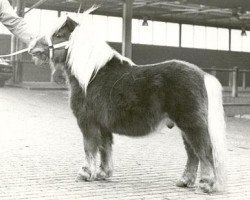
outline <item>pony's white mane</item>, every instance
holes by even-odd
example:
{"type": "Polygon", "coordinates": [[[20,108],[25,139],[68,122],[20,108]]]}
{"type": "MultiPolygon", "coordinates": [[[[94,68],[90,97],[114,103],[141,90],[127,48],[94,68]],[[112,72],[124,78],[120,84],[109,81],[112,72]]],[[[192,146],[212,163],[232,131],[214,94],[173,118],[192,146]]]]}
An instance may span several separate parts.
{"type": "Polygon", "coordinates": [[[130,59],[126,58],[121,55],[116,51],[109,46],[102,38],[98,32],[94,30],[93,24],[91,22],[88,17],[91,12],[97,8],[92,8],[81,15],[81,20],[78,21],[79,24],[72,33],[69,41],[68,56],[68,63],[71,69],[72,74],[77,78],[79,82],[86,92],[88,84],[90,83],[92,75],[94,77],[101,68],[109,61],[115,56],[122,61],[120,62],[126,61],[132,65],[134,65],[130,59]]]}

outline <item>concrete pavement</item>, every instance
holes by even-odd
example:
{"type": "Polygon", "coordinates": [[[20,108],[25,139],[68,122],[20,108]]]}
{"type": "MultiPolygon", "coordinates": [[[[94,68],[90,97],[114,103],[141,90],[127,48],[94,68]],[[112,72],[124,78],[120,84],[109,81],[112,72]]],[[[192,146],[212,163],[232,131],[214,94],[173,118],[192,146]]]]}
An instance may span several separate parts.
{"type": "Polygon", "coordinates": [[[82,142],[82,137],[68,104],[68,91],[39,91],[5,87],[0,89],[0,200],[9,200],[40,199],[49,200],[100,199],[134,199],[149,200],[153,199],[172,200],[192,199],[203,200],[217,199],[246,200],[250,199],[250,119],[227,118],[227,125],[228,132],[227,139],[229,154],[228,166],[229,170],[229,177],[228,190],[225,194],[209,195],[197,193],[195,189],[182,189],[175,186],[176,180],[181,176],[186,160],[186,156],[178,128],[165,129],[148,137],[138,138],[132,138],[116,135],[114,139],[114,175],[109,181],[91,182],[74,182],[78,170],[82,165],[84,156],[82,142]]]}

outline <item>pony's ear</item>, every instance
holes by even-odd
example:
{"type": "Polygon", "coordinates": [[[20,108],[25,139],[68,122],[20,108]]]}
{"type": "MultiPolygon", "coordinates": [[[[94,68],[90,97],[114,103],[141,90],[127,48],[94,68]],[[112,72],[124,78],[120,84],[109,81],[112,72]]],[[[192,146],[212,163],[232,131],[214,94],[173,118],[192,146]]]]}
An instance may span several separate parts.
{"type": "Polygon", "coordinates": [[[69,17],[67,17],[66,21],[66,25],[68,28],[71,34],[72,31],[73,32],[75,28],[78,24],[78,23],[69,17]]]}

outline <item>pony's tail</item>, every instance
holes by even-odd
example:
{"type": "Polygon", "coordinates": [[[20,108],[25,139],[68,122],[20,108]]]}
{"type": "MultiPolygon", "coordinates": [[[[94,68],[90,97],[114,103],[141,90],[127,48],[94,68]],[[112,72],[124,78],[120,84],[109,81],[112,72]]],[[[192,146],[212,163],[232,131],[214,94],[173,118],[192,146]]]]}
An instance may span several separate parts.
{"type": "Polygon", "coordinates": [[[222,87],[219,81],[212,75],[206,74],[204,78],[205,86],[207,91],[208,101],[208,127],[209,135],[211,140],[213,159],[214,169],[214,173],[216,181],[214,186],[215,191],[224,191],[226,188],[227,174],[226,165],[226,148],[225,139],[226,129],[224,115],[222,95],[222,87]]]}

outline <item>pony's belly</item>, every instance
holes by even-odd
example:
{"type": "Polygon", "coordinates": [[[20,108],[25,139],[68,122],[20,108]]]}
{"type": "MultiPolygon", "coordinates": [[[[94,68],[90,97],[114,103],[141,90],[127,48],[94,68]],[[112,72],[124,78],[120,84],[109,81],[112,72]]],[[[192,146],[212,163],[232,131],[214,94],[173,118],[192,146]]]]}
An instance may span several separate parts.
{"type": "Polygon", "coordinates": [[[154,120],[145,121],[141,120],[133,123],[129,123],[125,125],[118,125],[120,126],[113,127],[112,132],[123,135],[132,136],[144,136],[154,132],[156,133],[159,132],[164,128],[168,127],[169,128],[173,128],[174,124],[174,122],[166,115],[164,115],[164,117],[157,121],[154,121],[154,123],[151,122],[154,120]]]}

